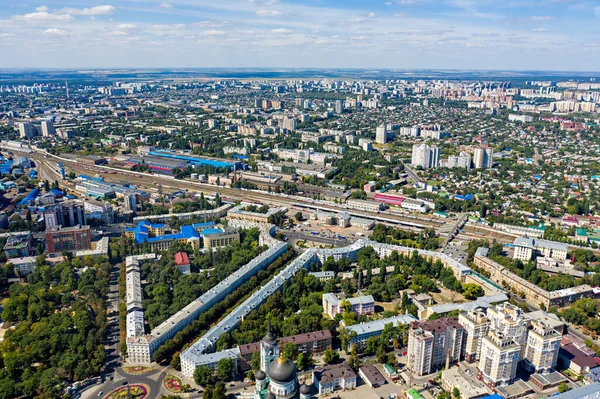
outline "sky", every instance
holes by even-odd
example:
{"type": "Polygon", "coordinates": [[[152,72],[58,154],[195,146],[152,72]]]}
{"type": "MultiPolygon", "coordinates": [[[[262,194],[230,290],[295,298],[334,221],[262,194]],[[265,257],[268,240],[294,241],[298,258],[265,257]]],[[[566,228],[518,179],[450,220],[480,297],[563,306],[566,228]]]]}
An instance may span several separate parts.
{"type": "Polygon", "coordinates": [[[0,68],[179,68],[212,67],[418,69],[600,71],[600,0],[214,0],[111,0],[99,1],[77,0],[56,1],[0,0],[0,68]]]}

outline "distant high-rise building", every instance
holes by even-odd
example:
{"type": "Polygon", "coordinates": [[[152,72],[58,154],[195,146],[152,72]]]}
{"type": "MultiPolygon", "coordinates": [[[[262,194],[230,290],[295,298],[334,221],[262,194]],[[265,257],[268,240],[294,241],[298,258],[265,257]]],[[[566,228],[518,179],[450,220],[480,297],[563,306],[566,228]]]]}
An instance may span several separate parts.
{"type": "Polygon", "coordinates": [[[53,122],[48,120],[41,122],[41,132],[43,137],[49,137],[54,136],[57,134],[56,133],[53,122]]]}
{"type": "Polygon", "coordinates": [[[335,111],[338,115],[339,114],[343,113],[344,109],[344,102],[341,100],[336,100],[335,105],[335,111]]]}
{"type": "Polygon", "coordinates": [[[524,366],[532,372],[541,373],[546,373],[552,370],[556,365],[562,336],[545,322],[535,320],[531,322],[532,328],[528,333],[524,357],[524,366]]]}
{"type": "Polygon", "coordinates": [[[457,321],[449,318],[443,318],[437,320],[421,322],[413,322],[409,328],[408,345],[408,356],[407,367],[409,371],[416,375],[420,376],[430,374],[436,370],[457,362],[460,360],[463,343],[463,339],[464,329],[457,321]]]}
{"type": "Polygon", "coordinates": [[[472,363],[478,360],[481,350],[482,339],[488,334],[490,326],[490,322],[485,312],[479,309],[476,309],[459,315],[458,322],[465,328],[464,347],[464,354],[465,360],[472,363]]]}
{"type": "Polygon", "coordinates": [[[388,136],[387,127],[383,124],[376,128],[376,143],[381,144],[386,144],[388,139],[388,136]]]}
{"type": "Polygon", "coordinates": [[[283,129],[291,131],[295,131],[296,129],[296,120],[293,118],[289,118],[287,117],[282,120],[282,125],[283,129]]]}
{"type": "Polygon", "coordinates": [[[24,139],[29,139],[35,136],[35,131],[33,125],[29,122],[20,122],[19,124],[18,122],[19,133],[20,137],[24,139]]]}
{"type": "Polygon", "coordinates": [[[493,149],[476,148],[474,152],[474,157],[473,161],[475,169],[484,169],[491,168],[493,164],[493,149]]]}
{"type": "Polygon", "coordinates": [[[515,379],[520,351],[520,346],[513,340],[511,336],[499,331],[491,331],[487,336],[483,338],[482,343],[477,377],[490,387],[494,387],[511,383],[515,379]]]}
{"type": "Polygon", "coordinates": [[[425,169],[430,168],[437,168],[439,165],[439,154],[440,156],[439,148],[435,146],[429,146],[425,144],[418,145],[414,144],[412,151],[412,157],[411,164],[414,166],[420,166],[425,169]]]}

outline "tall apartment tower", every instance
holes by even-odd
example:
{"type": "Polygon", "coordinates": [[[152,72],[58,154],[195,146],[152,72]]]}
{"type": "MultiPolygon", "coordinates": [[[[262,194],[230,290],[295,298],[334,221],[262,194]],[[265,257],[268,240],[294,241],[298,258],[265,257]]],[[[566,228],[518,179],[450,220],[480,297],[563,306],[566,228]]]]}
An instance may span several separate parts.
{"type": "Polygon", "coordinates": [[[341,100],[336,100],[335,105],[335,111],[338,115],[339,114],[343,113],[344,109],[344,102],[341,100]]]}
{"type": "Polygon", "coordinates": [[[429,146],[425,144],[417,145],[413,145],[411,163],[414,166],[420,166],[425,169],[432,168],[437,168],[439,165],[440,152],[438,147],[434,146],[429,146]]]}
{"type": "Polygon", "coordinates": [[[507,302],[495,306],[487,309],[487,317],[490,321],[490,330],[499,333],[503,333],[504,337],[509,337],[514,340],[521,350],[519,359],[520,361],[523,357],[527,340],[527,322],[525,319],[523,311],[518,307],[507,302]]]}
{"type": "Polygon", "coordinates": [[[551,371],[555,367],[557,362],[561,339],[561,334],[559,333],[543,321],[534,320],[531,322],[532,328],[528,334],[524,357],[524,364],[526,368],[532,372],[541,373],[545,373],[551,371]]]}
{"type": "Polygon", "coordinates": [[[481,351],[482,341],[488,334],[490,326],[490,322],[483,310],[479,309],[476,309],[459,315],[458,321],[464,328],[465,332],[465,336],[463,339],[463,351],[464,357],[467,362],[472,363],[479,360],[479,355],[481,351]]]}
{"type": "Polygon", "coordinates": [[[493,149],[476,148],[474,152],[474,156],[473,161],[475,169],[484,169],[491,168],[493,164],[493,149]]]}
{"type": "Polygon", "coordinates": [[[57,134],[56,133],[53,122],[48,120],[46,121],[42,121],[41,124],[41,132],[43,137],[49,137],[54,136],[57,134]]]}
{"type": "Polygon", "coordinates": [[[459,361],[461,356],[464,329],[457,321],[449,318],[443,318],[437,320],[411,323],[409,330],[408,345],[408,358],[407,367],[412,374],[420,376],[430,374],[436,370],[450,365],[459,361]]]}
{"type": "Polygon", "coordinates": [[[18,125],[20,138],[29,139],[35,136],[35,131],[32,124],[29,122],[19,122],[18,125]]]}
{"type": "Polygon", "coordinates": [[[491,331],[482,341],[482,345],[477,375],[479,379],[492,388],[501,385],[506,385],[512,382],[515,377],[520,354],[520,346],[508,335],[502,332],[491,331]]]}
{"type": "Polygon", "coordinates": [[[376,143],[381,144],[385,144],[387,143],[388,135],[387,128],[384,123],[376,128],[376,143]]]}

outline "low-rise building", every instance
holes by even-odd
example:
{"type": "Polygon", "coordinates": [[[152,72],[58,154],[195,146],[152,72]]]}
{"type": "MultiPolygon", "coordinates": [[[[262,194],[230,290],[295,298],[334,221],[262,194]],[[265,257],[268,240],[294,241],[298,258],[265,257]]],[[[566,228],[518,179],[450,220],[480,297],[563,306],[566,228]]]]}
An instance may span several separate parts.
{"type": "Polygon", "coordinates": [[[190,266],[190,262],[187,253],[183,252],[177,252],[174,257],[177,269],[183,274],[189,274],[191,273],[190,266]]]}
{"type": "Polygon", "coordinates": [[[318,391],[319,395],[326,395],[338,390],[346,390],[355,389],[357,384],[357,374],[352,370],[348,364],[344,362],[344,363],[325,366],[316,368],[313,372],[313,383],[318,391]]]}
{"type": "Polygon", "coordinates": [[[488,396],[488,390],[477,381],[466,373],[465,370],[459,367],[452,367],[441,372],[441,385],[444,390],[451,393],[455,387],[459,389],[460,393],[460,399],[476,399],[488,396]]]}
{"type": "Polygon", "coordinates": [[[352,312],[361,315],[366,315],[374,313],[375,309],[375,302],[372,295],[361,296],[341,299],[336,295],[331,293],[325,293],[322,297],[322,304],[325,313],[333,319],[338,314],[344,313],[346,307],[352,312]]]}
{"type": "Polygon", "coordinates": [[[384,385],[386,383],[386,379],[384,377],[374,364],[366,364],[359,368],[359,375],[363,380],[369,387],[374,388],[384,385]]]}

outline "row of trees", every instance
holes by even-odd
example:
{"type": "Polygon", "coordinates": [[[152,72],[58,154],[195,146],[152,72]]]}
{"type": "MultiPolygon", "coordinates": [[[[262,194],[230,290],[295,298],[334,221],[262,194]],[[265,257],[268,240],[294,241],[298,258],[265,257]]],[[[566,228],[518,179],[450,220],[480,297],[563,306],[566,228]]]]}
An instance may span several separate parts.
{"type": "Polygon", "coordinates": [[[183,248],[179,245],[173,245],[159,261],[147,262],[142,265],[141,272],[142,278],[148,282],[144,288],[144,297],[143,304],[145,312],[145,317],[152,329],[198,297],[203,294],[254,258],[266,248],[258,246],[258,228],[240,232],[241,241],[230,246],[218,249],[215,253],[195,253],[193,264],[212,268],[207,272],[203,273],[201,268],[199,273],[182,275],[177,268],[174,261],[174,254],[183,248]]]}

